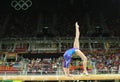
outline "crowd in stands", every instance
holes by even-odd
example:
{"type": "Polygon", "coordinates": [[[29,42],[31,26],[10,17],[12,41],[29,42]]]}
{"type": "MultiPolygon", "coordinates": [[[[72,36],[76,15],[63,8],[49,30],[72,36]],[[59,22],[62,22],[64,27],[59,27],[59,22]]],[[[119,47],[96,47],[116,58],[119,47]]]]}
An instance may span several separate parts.
{"type": "MultiPolygon", "coordinates": [[[[120,67],[119,69],[120,61],[119,63],[120,54],[113,54],[109,55],[101,54],[103,55],[98,54],[100,55],[94,54],[86,54],[88,59],[88,64],[87,68],[89,72],[89,73],[93,74],[110,73],[118,73],[116,74],[120,73],[120,67]]],[[[62,64],[63,58],[61,57],[57,58],[55,58],[53,59],[49,58],[45,59],[30,59],[27,65],[27,71],[33,73],[38,72],[42,72],[47,74],[51,73],[55,73],[56,75],[56,71],[61,70],[62,72],[62,64]]],[[[83,69],[82,67],[82,63],[81,59],[77,58],[73,58],[71,63],[70,66],[71,72],[76,73],[76,70],[78,74],[82,73],[83,69]],[[72,66],[77,66],[74,68],[72,68],[72,66]]]]}
{"type": "Polygon", "coordinates": [[[97,70],[97,73],[119,73],[119,69],[120,61],[119,63],[120,54],[112,54],[108,55],[102,54],[103,55],[99,54],[100,55],[96,54],[92,55],[94,54],[86,56],[88,57],[88,60],[92,66],[92,69],[97,70]]]}
{"type": "MultiPolygon", "coordinates": [[[[22,72],[18,74],[63,74],[62,69],[63,57],[61,56],[57,58],[23,58],[22,55],[20,59],[19,57],[19,61],[7,61],[9,62],[5,61],[5,62],[1,60],[0,65],[0,72],[15,71],[16,74],[16,71],[22,72]],[[2,70],[3,65],[4,67],[2,70]],[[6,69],[5,67],[6,65],[6,69]],[[11,67],[13,68],[10,68],[11,67]]],[[[116,73],[114,74],[119,74],[120,72],[120,54],[111,54],[107,55],[103,54],[86,54],[86,55],[88,59],[88,63],[87,68],[89,73],[92,74],[100,74],[107,73],[112,74],[116,73]]],[[[82,62],[80,58],[76,57],[73,57],[71,61],[72,61],[70,65],[70,69],[71,73],[75,74],[78,73],[76,74],[81,74],[83,70],[82,62]]]]}
{"type": "Polygon", "coordinates": [[[54,59],[48,58],[46,58],[42,59],[38,58],[36,59],[32,59],[27,62],[27,68],[26,69],[28,73],[32,73],[33,75],[33,73],[37,74],[35,73],[42,74],[40,73],[45,74],[53,74],[51,73],[56,74],[56,72],[59,66],[61,66],[61,58],[57,58],[59,59],[55,58],[54,59]]]}

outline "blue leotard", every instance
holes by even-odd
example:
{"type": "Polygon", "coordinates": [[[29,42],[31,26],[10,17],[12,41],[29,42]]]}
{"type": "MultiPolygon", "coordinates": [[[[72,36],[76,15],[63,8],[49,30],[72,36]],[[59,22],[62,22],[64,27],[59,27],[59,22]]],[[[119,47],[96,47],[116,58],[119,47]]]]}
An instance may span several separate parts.
{"type": "Polygon", "coordinates": [[[76,53],[74,52],[79,48],[72,48],[67,50],[66,50],[63,56],[64,58],[64,67],[67,68],[68,68],[69,65],[71,60],[72,55],[76,53]]]}

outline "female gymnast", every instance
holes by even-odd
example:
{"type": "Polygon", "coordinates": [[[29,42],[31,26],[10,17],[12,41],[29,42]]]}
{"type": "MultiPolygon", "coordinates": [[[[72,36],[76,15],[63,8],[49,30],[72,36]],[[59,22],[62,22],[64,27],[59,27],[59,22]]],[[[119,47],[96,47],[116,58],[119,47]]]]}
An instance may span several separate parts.
{"type": "Polygon", "coordinates": [[[82,72],[86,75],[88,75],[88,73],[86,68],[87,62],[87,58],[81,51],[80,49],[79,51],[79,35],[80,37],[79,26],[77,22],[76,21],[75,26],[76,32],[74,41],[73,48],[66,50],[66,51],[63,56],[64,59],[63,70],[66,76],[71,76],[69,70],[69,65],[73,54],[77,54],[83,61],[83,65],[84,71],[82,72]]]}

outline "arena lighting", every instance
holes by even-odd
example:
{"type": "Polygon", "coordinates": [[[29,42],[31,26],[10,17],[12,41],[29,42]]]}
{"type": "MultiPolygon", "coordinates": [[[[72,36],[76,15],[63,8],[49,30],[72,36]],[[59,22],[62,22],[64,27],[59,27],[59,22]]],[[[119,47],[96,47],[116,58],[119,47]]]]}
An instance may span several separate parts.
{"type": "Polygon", "coordinates": [[[13,0],[11,1],[11,5],[15,10],[19,11],[17,10],[26,10],[30,7],[32,6],[32,1],[30,0],[13,0]]]}
{"type": "Polygon", "coordinates": [[[48,27],[43,27],[46,29],[48,29],[48,27]]]}
{"type": "Polygon", "coordinates": [[[96,26],[96,28],[102,28],[100,26],[96,26]]]}

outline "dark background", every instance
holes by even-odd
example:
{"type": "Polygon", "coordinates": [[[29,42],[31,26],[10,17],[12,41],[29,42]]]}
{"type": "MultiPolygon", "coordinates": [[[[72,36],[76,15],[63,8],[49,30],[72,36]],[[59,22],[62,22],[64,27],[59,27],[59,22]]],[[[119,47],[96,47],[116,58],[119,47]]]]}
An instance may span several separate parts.
{"type": "MultiPolygon", "coordinates": [[[[2,33],[0,33],[0,36],[3,37],[41,37],[46,36],[50,37],[61,36],[74,36],[74,25],[75,21],[78,21],[80,26],[81,26],[81,36],[97,37],[101,36],[106,37],[116,36],[119,37],[119,36],[120,27],[119,29],[120,24],[120,0],[31,0],[32,2],[32,6],[26,10],[20,10],[18,11],[11,7],[11,1],[14,1],[12,0],[1,0],[0,3],[0,24],[1,24],[0,28],[2,33]]],[[[18,1],[20,0],[15,0],[18,1]]]]}
{"type": "MultiPolygon", "coordinates": [[[[52,12],[61,13],[61,12],[68,13],[81,13],[90,12],[88,13],[92,12],[97,13],[102,12],[107,15],[115,15],[113,16],[119,15],[120,11],[120,1],[118,0],[31,0],[33,4],[31,8],[28,9],[29,12],[37,12],[35,13],[39,12],[54,13],[52,12]]],[[[13,12],[12,13],[16,12],[11,6],[11,1],[14,1],[12,0],[1,0],[0,3],[0,9],[1,13],[9,13],[13,12]]],[[[15,0],[18,1],[20,0],[15,0]]],[[[23,12],[25,12],[24,10],[23,12]]]]}

